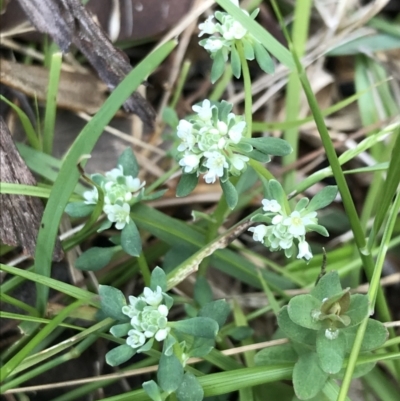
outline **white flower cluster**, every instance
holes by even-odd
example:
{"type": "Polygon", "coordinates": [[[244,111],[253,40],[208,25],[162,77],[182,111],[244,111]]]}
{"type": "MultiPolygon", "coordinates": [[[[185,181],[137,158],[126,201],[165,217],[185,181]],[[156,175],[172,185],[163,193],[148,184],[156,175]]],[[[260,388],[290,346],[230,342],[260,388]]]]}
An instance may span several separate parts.
{"type": "Polygon", "coordinates": [[[163,341],[167,336],[171,328],[167,326],[167,318],[169,311],[168,307],[163,302],[165,294],[162,291],[161,287],[157,286],[156,290],[152,291],[149,287],[145,287],[142,296],[137,297],[129,296],[130,305],[127,305],[122,308],[122,312],[130,318],[133,329],[128,332],[128,336],[126,343],[133,348],[140,348],[146,343],[148,339],[154,339],[158,341],[163,341]]]}
{"type": "Polygon", "coordinates": [[[267,226],[263,224],[248,229],[253,233],[253,239],[262,243],[272,251],[284,249],[286,257],[291,257],[293,252],[294,245],[294,241],[297,240],[298,253],[297,258],[309,260],[313,257],[309,245],[304,238],[307,231],[311,231],[318,224],[317,217],[317,212],[314,211],[310,212],[305,208],[291,212],[290,215],[286,215],[284,208],[275,200],[264,199],[262,202],[264,211],[267,212],[265,217],[272,218],[271,225],[267,226]]]}
{"type": "MultiPolygon", "coordinates": [[[[249,157],[236,153],[240,151],[238,145],[243,137],[246,128],[246,124],[241,117],[237,117],[232,113],[226,113],[226,118],[219,119],[218,115],[221,114],[217,105],[211,105],[210,100],[204,100],[201,106],[196,105],[191,108],[198,114],[194,118],[189,121],[185,120],[180,120],[177,129],[177,136],[180,138],[181,142],[177,149],[181,152],[179,164],[181,165],[185,173],[205,173],[204,177],[205,183],[214,183],[218,178],[227,177],[229,173],[233,175],[239,175],[246,168],[249,157]]],[[[232,106],[228,103],[224,102],[220,104],[224,107],[228,107],[230,112],[232,106]]]]}
{"type": "MultiPolygon", "coordinates": [[[[131,176],[125,176],[123,172],[123,168],[120,164],[118,167],[113,169],[105,174],[105,177],[98,174],[92,175],[92,179],[96,179],[104,192],[104,205],[103,210],[107,215],[108,220],[113,223],[116,223],[115,227],[121,231],[127,223],[128,224],[130,220],[130,206],[128,202],[134,197],[137,196],[138,192],[144,187],[145,182],[140,182],[139,178],[134,178],[131,176]]],[[[86,191],[83,195],[86,204],[96,204],[98,201],[98,191],[95,186],[92,190],[86,191]]]]}

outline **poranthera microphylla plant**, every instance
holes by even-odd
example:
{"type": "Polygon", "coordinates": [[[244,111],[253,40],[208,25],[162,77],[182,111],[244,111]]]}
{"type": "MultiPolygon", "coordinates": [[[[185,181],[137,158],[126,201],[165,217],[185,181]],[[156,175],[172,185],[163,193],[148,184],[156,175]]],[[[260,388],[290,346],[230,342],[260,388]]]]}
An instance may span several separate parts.
{"type": "MultiPolygon", "coordinates": [[[[192,307],[190,318],[171,322],[168,316],[175,300],[167,293],[168,283],[164,270],[156,266],[140,295],[126,298],[120,290],[109,286],[100,286],[99,291],[102,315],[114,319],[116,323],[109,331],[121,344],[107,353],[106,362],[114,367],[127,361],[137,353],[147,353],[155,347],[161,350],[156,381],[143,382],[143,389],[153,401],[166,400],[172,393],[178,401],[201,401],[205,394],[195,374],[184,370],[189,357],[204,357],[213,349],[217,334],[227,319],[230,309],[224,300],[214,301],[196,293],[197,309],[192,307]]],[[[337,272],[330,272],[321,278],[310,294],[294,297],[280,312],[278,322],[281,332],[291,340],[289,344],[261,351],[256,356],[256,364],[294,363],[293,382],[297,398],[310,399],[317,396],[329,380],[342,377],[344,360],[352,346],[357,328],[368,316],[368,298],[363,295],[350,295],[349,288],[342,290],[337,272]]],[[[271,156],[285,156],[293,150],[283,139],[272,137],[252,137],[249,86],[245,84],[246,97],[245,103],[246,117],[232,113],[233,105],[223,100],[219,102],[206,99],[192,106],[193,113],[177,123],[176,132],[177,144],[175,154],[182,173],[176,192],[177,196],[186,196],[192,192],[201,178],[207,184],[220,184],[224,195],[215,213],[210,220],[210,233],[216,234],[215,221],[222,223],[225,213],[224,205],[233,210],[238,203],[237,180],[248,168],[254,168],[257,173],[271,160],[271,156]]],[[[82,202],[69,203],[66,211],[73,217],[90,216],[93,224],[103,211],[106,217],[98,232],[113,227],[120,233],[111,238],[115,246],[108,248],[93,248],[82,254],[76,266],[83,270],[97,270],[105,266],[120,249],[143,261],[141,238],[131,213],[134,204],[162,196],[164,191],[148,194],[142,181],[138,178],[139,166],[132,152],[128,149],[120,157],[115,168],[103,175],[94,173],[90,178],[93,187],[84,193],[82,202]]],[[[283,187],[265,170],[270,178],[267,183],[263,174],[264,197],[259,212],[252,215],[253,227],[249,228],[254,241],[262,243],[271,252],[282,251],[287,258],[303,259],[308,263],[313,257],[306,233],[315,232],[323,236],[329,236],[327,229],[318,223],[318,210],[329,205],[337,195],[337,186],[327,186],[311,199],[300,198],[292,210],[283,187]]],[[[219,79],[228,60],[236,77],[247,74],[247,62],[255,59],[263,71],[271,73],[275,67],[265,47],[228,13],[218,11],[199,25],[200,45],[208,52],[213,60],[211,75],[212,83],[219,79]]],[[[369,319],[362,349],[365,354],[380,346],[386,339],[386,328],[377,321],[369,319]]],[[[355,375],[364,375],[374,364],[363,364],[355,375]]],[[[256,18],[258,9],[250,17],[256,18]]]]}

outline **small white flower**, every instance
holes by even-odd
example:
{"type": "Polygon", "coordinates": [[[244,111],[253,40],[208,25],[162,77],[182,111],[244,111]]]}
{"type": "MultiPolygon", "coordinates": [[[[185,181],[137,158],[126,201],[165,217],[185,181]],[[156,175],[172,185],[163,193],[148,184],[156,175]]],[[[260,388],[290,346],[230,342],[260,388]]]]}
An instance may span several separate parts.
{"type": "Polygon", "coordinates": [[[145,302],[149,305],[154,306],[159,306],[163,299],[162,290],[160,286],[157,286],[156,290],[152,291],[149,287],[145,287],[143,293],[143,298],[145,302]]]}
{"type": "Polygon", "coordinates": [[[130,193],[134,193],[139,191],[145,185],[145,181],[141,182],[139,178],[134,178],[131,176],[125,176],[126,183],[125,184],[127,189],[130,193]]]}
{"type": "Polygon", "coordinates": [[[276,213],[281,211],[282,207],[281,206],[276,200],[272,199],[273,200],[263,199],[262,202],[263,206],[263,210],[267,212],[272,212],[276,213]]]}
{"type": "Polygon", "coordinates": [[[136,308],[136,303],[141,299],[133,296],[129,296],[129,299],[130,305],[126,305],[122,307],[122,312],[129,317],[132,318],[138,314],[139,312],[136,308]]]}
{"type": "Polygon", "coordinates": [[[226,123],[222,121],[218,121],[217,123],[217,127],[220,135],[226,135],[228,131],[228,127],[226,123]]]}
{"type": "Polygon", "coordinates": [[[204,177],[206,183],[214,183],[217,177],[222,177],[224,173],[224,168],[228,168],[230,166],[227,162],[225,156],[218,152],[215,151],[211,152],[205,152],[204,155],[207,159],[204,164],[209,170],[204,177]]]}
{"type": "Polygon", "coordinates": [[[179,162],[180,166],[184,167],[184,172],[187,173],[191,173],[198,168],[200,160],[200,156],[193,154],[187,154],[183,156],[183,157],[179,162]]]}
{"type": "Polygon", "coordinates": [[[106,178],[112,181],[116,182],[118,177],[123,176],[123,169],[122,165],[117,166],[119,167],[113,169],[105,174],[106,178]]]}
{"type": "Polygon", "coordinates": [[[157,309],[160,314],[161,315],[165,317],[167,317],[169,312],[169,311],[166,305],[162,304],[160,305],[159,305],[157,309]]]}
{"type": "Polygon", "coordinates": [[[229,129],[228,135],[234,144],[238,144],[242,138],[243,136],[243,132],[246,126],[246,122],[245,121],[241,121],[239,122],[229,129]]]}
{"type": "Polygon", "coordinates": [[[197,113],[200,119],[206,122],[207,122],[211,119],[212,115],[212,109],[216,106],[212,106],[210,100],[206,99],[202,102],[202,106],[196,105],[192,106],[193,111],[197,113]]]}
{"type": "Polygon", "coordinates": [[[293,211],[290,215],[290,216],[284,219],[283,224],[283,225],[288,226],[288,231],[293,235],[298,237],[301,236],[305,235],[306,231],[306,230],[303,219],[298,211],[293,211]]]}
{"type": "Polygon", "coordinates": [[[211,35],[217,32],[216,25],[213,21],[214,20],[214,16],[212,15],[210,15],[204,22],[199,24],[199,26],[200,32],[198,36],[200,37],[204,34],[208,34],[211,35]]]}
{"type": "Polygon", "coordinates": [[[107,215],[108,220],[109,220],[116,223],[115,227],[117,228],[115,229],[122,230],[125,226],[125,225],[129,223],[130,219],[130,208],[129,204],[125,203],[124,202],[122,206],[118,205],[120,204],[110,205],[106,205],[103,210],[107,215]]]}
{"type": "Polygon", "coordinates": [[[144,334],[137,330],[133,329],[128,332],[128,339],[127,337],[126,343],[133,348],[138,348],[142,346],[146,341],[146,338],[144,334]]]}
{"type": "Polygon", "coordinates": [[[84,199],[85,199],[84,203],[87,204],[96,204],[98,201],[98,191],[96,187],[95,186],[92,190],[86,191],[83,194],[84,199]]]}
{"type": "Polygon", "coordinates": [[[187,121],[185,120],[180,120],[180,121],[177,128],[177,136],[181,139],[181,143],[178,147],[178,151],[192,150],[196,142],[196,139],[192,132],[193,132],[193,125],[187,121]]]}
{"type": "Polygon", "coordinates": [[[297,257],[298,259],[305,258],[306,260],[310,260],[313,256],[310,250],[309,244],[304,240],[302,241],[300,241],[298,245],[299,251],[297,257]]]}
{"type": "Polygon", "coordinates": [[[248,231],[254,232],[253,233],[253,240],[256,241],[263,243],[264,241],[265,236],[266,236],[268,231],[268,227],[262,224],[258,225],[259,226],[249,228],[248,231]]]}
{"type": "Polygon", "coordinates": [[[246,34],[247,33],[247,29],[242,26],[239,22],[234,20],[230,20],[225,23],[222,27],[222,35],[225,40],[229,41],[242,39],[246,34]]]}
{"type": "Polygon", "coordinates": [[[215,53],[216,52],[224,47],[224,41],[221,40],[221,39],[210,37],[212,38],[207,39],[206,42],[203,47],[211,53],[215,53]]]}
{"type": "Polygon", "coordinates": [[[170,331],[170,327],[167,327],[163,329],[159,329],[156,333],[155,336],[154,336],[157,341],[161,341],[165,340],[165,339],[170,331]]]}
{"type": "Polygon", "coordinates": [[[230,160],[234,168],[240,171],[244,169],[246,167],[248,160],[249,162],[249,157],[237,154],[233,154],[230,158],[229,160],[230,160]]]}
{"type": "Polygon", "coordinates": [[[330,340],[332,340],[336,339],[339,335],[339,330],[331,329],[330,328],[325,330],[325,337],[330,340]]]}
{"type": "Polygon", "coordinates": [[[284,217],[281,215],[277,215],[275,216],[274,216],[271,222],[273,225],[277,225],[281,223],[283,221],[284,217]]]}

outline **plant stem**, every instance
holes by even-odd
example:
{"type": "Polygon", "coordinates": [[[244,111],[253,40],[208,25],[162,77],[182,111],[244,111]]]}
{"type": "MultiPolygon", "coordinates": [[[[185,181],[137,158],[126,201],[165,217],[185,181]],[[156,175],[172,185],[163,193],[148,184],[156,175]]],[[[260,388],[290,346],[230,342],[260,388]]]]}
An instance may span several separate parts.
{"type": "Polygon", "coordinates": [[[139,256],[138,258],[138,262],[139,268],[141,272],[142,276],[144,280],[145,286],[150,286],[151,277],[151,273],[149,268],[147,262],[144,252],[142,251],[139,256]]]}
{"type": "Polygon", "coordinates": [[[249,69],[247,61],[245,57],[243,45],[241,41],[237,39],[236,46],[240,59],[243,76],[244,87],[245,97],[245,118],[247,126],[246,136],[250,138],[252,137],[252,94],[251,81],[249,69]]]}

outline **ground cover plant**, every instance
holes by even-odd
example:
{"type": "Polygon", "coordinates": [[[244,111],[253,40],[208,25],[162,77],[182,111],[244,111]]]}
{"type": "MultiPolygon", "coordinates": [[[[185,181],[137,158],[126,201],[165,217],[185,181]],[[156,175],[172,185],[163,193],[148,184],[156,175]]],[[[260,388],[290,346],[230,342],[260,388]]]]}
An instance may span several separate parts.
{"type": "MultiPolygon", "coordinates": [[[[133,69],[77,0],[64,0],[64,12],[54,9],[53,21],[46,25],[39,14],[31,20],[37,29],[49,35],[38,44],[14,38],[19,28],[5,33],[1,51],[5,89],[0,99],[7,107],[1,117],[2,158],[1,193],[3,203],[1,260],[2,288],[1,398],[5,400],[134,400],[173,401],[230,400],[395,401],[400,393],[400,271],[399,256],[400,162],[399,75],[400,9],[388,13],[391,2],[332,4],[322,1],[250,1],[224,0],[188,3],[178,23],[155,44],[118,41],[121,26],[109,23],[109,36],[136,61],[133,69]],[[65,96],[75,79],[89,80],[86,58],[111,90],[89,115],[81,102],[86,90],[79,90],[70,110],[86,122],[65,147],[55,135],[65,96]],[[48,68],[44,98],[27,79],[20,88],[18,70],[39,74],[38,60],[48,68]],[[136,91],[147,79],[147,97],[157,111],[136,91]],[[117,116],[130,125],[123,132],[115,127],[117,116]],[[22,140],[14,143],[10,136],[13,129],[22,131],[22,140]],[[116,136],[99,150],[105,132],[116,136]],[[31,95],[30,84],[35,97],[31,102],[18,91],[31,95]],[[44,210],[30,199],[43,198],[44,210]]],[[[135,12],[140,13],[144,6],[134,0],[135,12]]],[[[18,2],[25,11],[29,5],[23,0],[18,2]]],[[[37,11],[44,4],[36,0],[37,11]]]]}

